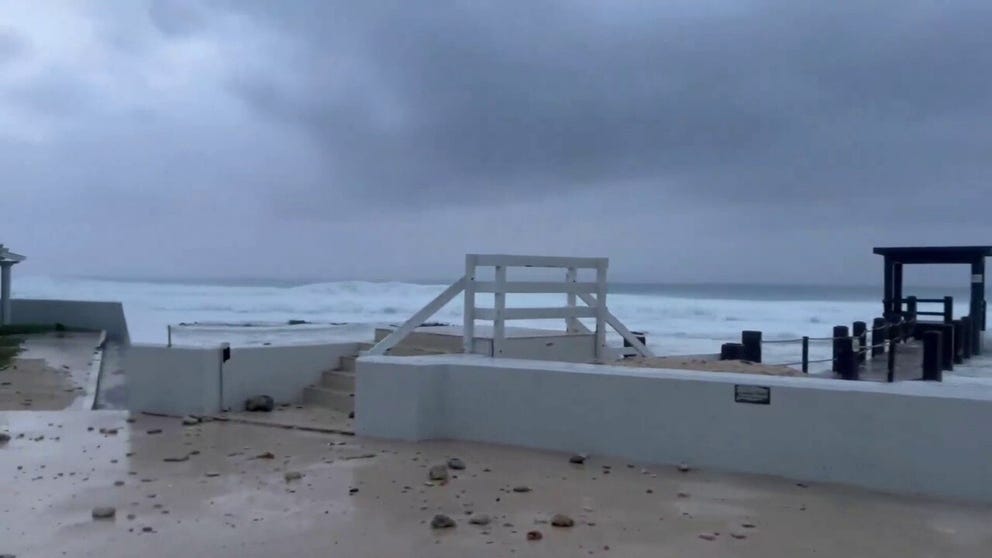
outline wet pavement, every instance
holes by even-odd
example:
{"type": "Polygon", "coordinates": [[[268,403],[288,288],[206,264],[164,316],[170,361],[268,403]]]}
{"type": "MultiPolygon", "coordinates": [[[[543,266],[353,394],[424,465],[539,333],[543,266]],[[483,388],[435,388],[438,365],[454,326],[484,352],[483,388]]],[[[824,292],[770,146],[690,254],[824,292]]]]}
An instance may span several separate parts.
{"type": "Polygon", "coordinates": [[[124,411],[24,412],[0,412],[0,430],[13,438],[0,446],[0,550],[22,557],[97,556],[104,558],[140,556],[293,557],[360,556],[729,556],[752,557],[841,556],[992,556],[992,506],[898,497],[831,485],[802,485],[776,478],[651,467],[593,456],[582,465],[571,464],[566,454],[461,442],[401,443],[230,422],[210,422],[184,427],[178,419],[137,415],[131,423],[124,411]],[[466,462],[465,470],[451,470],[448,483],[428,482],[428,469],[454,455],[466,462]],[[429,526],[433,516],[440,513],[454,518],[457,527],[437,531],[429,526]],[[96,521],[90,515],[96,506],[115,506],[116,518],[96,521]],[[565,513],[576,521],[573,527],[555,527],[546,522],[555,513],[565,513]],[[468,518],[482,513],[493,517],[488,526],[471,525],[468,518]],[[540,540],[527,541],[528,531],[540,531],[540,540]],[[286,472],[299,472],[303,478],[288,481],[286,472]]]}

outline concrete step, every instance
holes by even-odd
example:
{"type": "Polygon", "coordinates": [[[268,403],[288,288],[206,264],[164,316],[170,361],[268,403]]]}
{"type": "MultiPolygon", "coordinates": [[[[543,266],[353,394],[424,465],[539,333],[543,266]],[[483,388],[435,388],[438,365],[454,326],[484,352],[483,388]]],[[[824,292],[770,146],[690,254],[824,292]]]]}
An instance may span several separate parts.
{"type": "Polygon", "coordinates": [[[303,403],[306,405],[316,405],[326,407],[336,411],[344,412],[348,413],[354,411],[354,400],[353,393],[347,391],[331,389],[319,386],[310,386],[303,389],[303,403]]]}
{"type": "Polygon", "coordinates": [[[350,356],[344,356],[340,357],[338,366],[336,370],[340,371],[353,372],[356,370],[355,363],[357,356],[352,355],[350,356]]]}
{"type": "Polygon", "coordinates": [[[349,392],[353,393],[355,389],[355,377],[354,372],[336,370],[334,371],[326,371],[322,373],[321,381],[318,387],[321,387],[349,392]]]}

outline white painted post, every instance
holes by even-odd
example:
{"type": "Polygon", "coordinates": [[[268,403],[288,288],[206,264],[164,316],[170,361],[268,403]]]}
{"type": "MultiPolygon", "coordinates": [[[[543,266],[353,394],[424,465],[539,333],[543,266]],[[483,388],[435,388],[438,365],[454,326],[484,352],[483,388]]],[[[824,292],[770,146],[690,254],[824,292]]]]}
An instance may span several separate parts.
{"type": "MultiPolygon", "coordinates": [[[[566,331],[569,333],[578,333],[580,330],[577,318],[571,317],[565,319],[566,331]]],[[[568,267],[566,273],[566,283],[573,284],[577,282],[577,268],[573,267],[568,267]]],[[[567,294],[567,303],[568,307],[572,308],[576,307],[576,295],[574,291],[569,291],[567,294]]]]}
{"type": "Polygon", "coordinates": [[[605,361],[606,349],[606,342],[605,335],[607,304],[606,306],[607,284],[607,261],[603,260],[596,266],[597,294],[596,306],[595,349],[595,357],[598,362],[605,361]]]}
{"type": "Polygon", "coordinates": [[[493,329],[493,357],[498,357],[502,356],[505,337],[506,280],[507,271],[505,266],[497,265],[495,268],[494,318],[493,329]]]}
{"type": "Polygon", "coordinates": [[[475,302],[475,291],[476,271],[478,256],[474,254],[467,254],[465,262],[465,273],[463,323],[463,352],[467,354],[473,353],[474,349],[475,302]]]}

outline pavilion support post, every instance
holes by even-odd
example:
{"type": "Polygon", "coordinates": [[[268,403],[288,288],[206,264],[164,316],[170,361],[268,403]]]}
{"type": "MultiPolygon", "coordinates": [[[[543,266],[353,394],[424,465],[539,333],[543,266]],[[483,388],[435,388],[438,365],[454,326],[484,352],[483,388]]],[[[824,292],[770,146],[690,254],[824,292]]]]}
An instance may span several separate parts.
{"type": "Polygon", "coordinates": [[[6,325],[10,323],[12,319],[11,314],[11,269],[15,262],[11,261],[2,261],[0,264],[0,325],[6,325]]]}
{"type": "Polygon", "coordinates": [[[901,317],[903,312],[903,264],[898,262],[893,264],[893,294],[894,304],[893,311],[896,315],[901,317]]]}
{"type": "Polygon", "coordinates": [[[981,354],[982,331],[986,331],[986,306],[984,298],[985,294],[985,258],[981,257],[972,262],[971,269],[971,291],[969,315],[971,317],[972,341],[971,349],[973,354],[981,354]]]}
{"type": "Polygon", "coordinates": [[[883,316],[887,321],[891,320],[893,308],[893,263],[891,258],[887,256],[884,258],[883,293],[883,316]]]}

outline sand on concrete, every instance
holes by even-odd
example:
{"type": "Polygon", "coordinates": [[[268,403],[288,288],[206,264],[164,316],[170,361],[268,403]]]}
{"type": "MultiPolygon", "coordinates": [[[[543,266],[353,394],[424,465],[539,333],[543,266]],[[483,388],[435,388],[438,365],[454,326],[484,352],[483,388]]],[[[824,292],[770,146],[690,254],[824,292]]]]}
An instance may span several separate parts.
{"type": "Polygon", "coordinates": [[[99,333],[85,332],[52,332],[40,334],[18,335],[22,340],[20,353],[7,368],[0,370],[0,410],[54,410],[65,409],[85,393],[90,373],[89,364],[99,337],[99,333]]]}
{"type": "Polygon", "coordinates": [[[741,360],[721,360],[717,357],[699,356],[666,356],[664,357],[634,357],[620,360],[610,365],[646,368],[687,370],[705,372],[726,372],[783,376],[806,376],[801,371],[785,366],[764,364],[741,360]]]}
{"type": "Polygon", "coordinates": [[[0,450],[0,552],[24,556],[172,557],[177,556],[245,557],[522,556],[684,556],[703,557],[896,556],[987,557],[992,546],[992,506],[893,496],[831,485],[802,485],[776,478],[649,466],[592,455],[583,465],[570,464],[568,454],[459,442],[399,443],[218,421],[183,427],[178,419],[138,415],[133,423],[120,411],[0,412],[0,429],[14,435],[0,450]],[[451,471],[448,483],[428,483],[428,467],[461,457],[467,469],[451,471]],[[436,513],[454,518],[457,527],[438,532],[428,526],[436,513]],[[90,513],[96,506],[115,506],[115,520],[93,520],[90,513]],[[574,528],[554,528],[547,521],[558,512],[573,518],[574,528]],[[479,513],[493,517],[488,526],[471,525],[468,519],[479,513]],[[543,533],[540,541],[525,540],[532,529],[543,533]]]}

